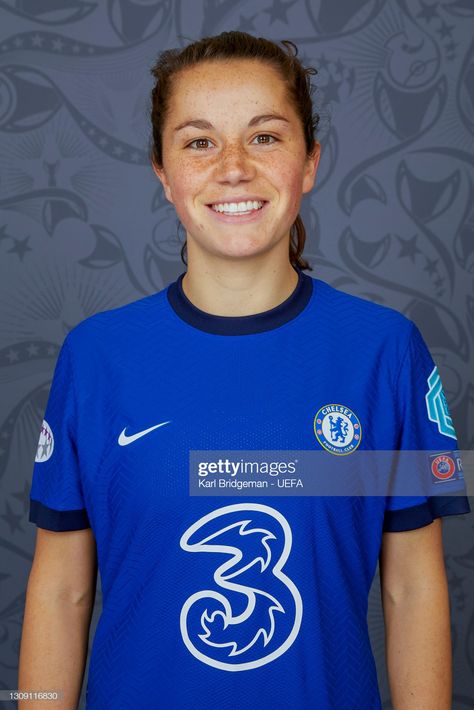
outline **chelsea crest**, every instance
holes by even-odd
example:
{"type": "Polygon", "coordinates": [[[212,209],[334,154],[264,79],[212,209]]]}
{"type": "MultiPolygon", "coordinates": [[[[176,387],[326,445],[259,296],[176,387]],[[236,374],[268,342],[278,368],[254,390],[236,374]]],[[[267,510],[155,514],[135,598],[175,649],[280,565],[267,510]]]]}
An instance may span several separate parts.
{"type": "Polygon", "coordinates": [[[338,455],[346,455],[352,453],[359,445],[361,440],[362,432],[360,421],[354,412],[349,408],[340,404],[327,404],[319,409],[314,418],[314,432],[317,439],[323,448],[333,454],[338,455]]]}

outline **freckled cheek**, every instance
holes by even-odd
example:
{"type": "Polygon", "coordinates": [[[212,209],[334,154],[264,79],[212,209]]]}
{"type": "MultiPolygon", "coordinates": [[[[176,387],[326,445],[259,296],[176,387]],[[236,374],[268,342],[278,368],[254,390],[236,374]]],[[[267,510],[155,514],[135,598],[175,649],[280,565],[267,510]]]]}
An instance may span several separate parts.
{"type": "Polygon", "coordinates": [[[197,201],[202,200],[204,193],[203,194],[202,176],[196,175],[188,171],[182,170],[179,177],[174,183],[173,188],[173,195],[175,207],[178,213],[187,212],[190,207],[195,205],[197,201]]]}
{"type": "Polygon", "coordinates": [[[299,180],[295,180],[293,185],[292,185],[290,202],[291,208],[296,214],[298,213],[301,201],[302,194],[301,181],[299,180]]]}
{"type": "MultiPolygon", "coordinates": [[[[281,166],[275,165],[273,175],[278,177],[278,184],[276,185],[281,195],[285,197],[288,202],[289,209],[297,213],[299,209],[302,193],[302,174],[301,165],[295,162],[290,164],[286,163],[284,171],[281,166]]],[[[274,183],[276,184],[276,178],[274,183]]]]}
{"type": "Polygon", "coordinates": [[[207,187],[203,180],[202,170],[200,175],[195,175],[194,170],[180,169],[179,176],[175,173],[175,179],[172,186],[174,208],[180,221],[185,229],[193,233],[203,232],[205,226],[201,220],[203,213],[195,211],[203,209],[202,204],[207,195],[206,191],[207,187]]]}

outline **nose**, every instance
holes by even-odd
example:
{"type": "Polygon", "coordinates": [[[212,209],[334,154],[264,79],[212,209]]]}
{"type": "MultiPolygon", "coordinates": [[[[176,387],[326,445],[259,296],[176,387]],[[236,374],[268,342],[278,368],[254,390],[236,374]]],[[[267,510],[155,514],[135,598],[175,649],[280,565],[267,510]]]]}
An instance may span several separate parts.
{"type": "Polygon", "coordinates": [[[253,179],[255,172],[255,166],[243,146],[233,144],[225,147],[221,152],[218,159],[216,167],[216,177],[219,182],[234,184],[253,179]]]}

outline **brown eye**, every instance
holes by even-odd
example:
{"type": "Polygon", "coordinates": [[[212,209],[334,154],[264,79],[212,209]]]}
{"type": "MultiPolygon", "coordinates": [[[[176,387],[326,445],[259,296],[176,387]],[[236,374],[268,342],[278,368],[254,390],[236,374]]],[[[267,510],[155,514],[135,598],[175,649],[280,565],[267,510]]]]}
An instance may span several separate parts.
{"type": "Polygon", "coordinates": [[[273,136],[269,134],[258,134],[260,135],[256,136],[256,139],[260,138],[264,137],[262,138],[273,139],[270,141],[265,141],[259,144],[268,145],[269,145],[274,141],[278,141],[278,139],[273,136]]]}
{"type": "Polygon", "coordinates": [[[194,144],[201,144],[197,146],[193,149],[200,150],[205,150],[207,149],[205,145],[203,147],[202,143],[210,143],[209,139],[201,138],[197,139],[196,139],[186,146],[187,147],[193,147],[194,144]]]}

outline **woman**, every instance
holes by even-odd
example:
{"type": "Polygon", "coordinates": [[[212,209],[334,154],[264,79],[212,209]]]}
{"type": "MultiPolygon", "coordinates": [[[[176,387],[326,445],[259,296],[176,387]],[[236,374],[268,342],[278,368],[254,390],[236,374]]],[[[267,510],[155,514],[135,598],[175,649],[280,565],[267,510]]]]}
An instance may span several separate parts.
{"type": "Polygon", "coordinates": [[[160,293],[85,320],[67,335],[56,367],[33,476],[30,519],[40,527],[29,581],[21,648],[19,686],[63,689],[67,708],[76,706],[82,682],[98,562],[104,602],[92,649],[86,708],[238,709],[243,708],[382,708],[366,622],[368,595],[379,556],[392,698],[394,708],[450,708],[451,656],[448,591],[442,550],[441,516],[471,512],[465,495],[448,496],[465,489],[458,464],[443,485],[446,496],[310,495],[299,486],[299,459],[319,451],[328,466],[361,450],[435,450],[455,462],[456,440],[435,365],[414,323],[395,311],[346,294],[303,272],[310,268],[302,256],[306,232],[298,214],[302,196],[313,188],[320,152],[310,94],[309,72],[300,65],[290,42],[280,45],[239,32],[229,32],[162,54],[152,70],[156,81],[152,96],[153,168],[186,231],[187,271],[160,293]]]}

